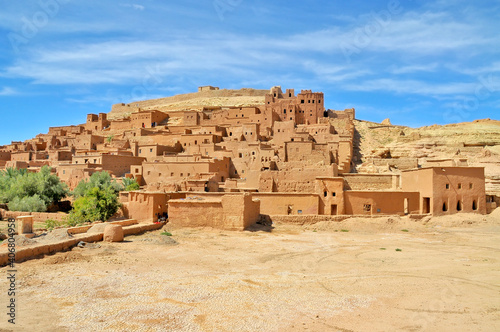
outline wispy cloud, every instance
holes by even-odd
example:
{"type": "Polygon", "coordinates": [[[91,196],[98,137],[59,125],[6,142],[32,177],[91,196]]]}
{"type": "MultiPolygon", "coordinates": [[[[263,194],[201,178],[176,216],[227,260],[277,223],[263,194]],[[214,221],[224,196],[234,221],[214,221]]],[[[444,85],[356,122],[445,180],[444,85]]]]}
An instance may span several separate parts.
{"type": "Polygon", "coordinates": [[[121,6],[126,7],[132,8],[136,10],[143,11],[145,8],[145,6],[137,4],[121,4],[121,6]]]}
{"type": "Polygon", "coordinates": [[[456,83],[434,84],[426,82],[414,80],[382,79],[376,79],[372,80],[369,80],[347,85],[345,88],[352,91],[362,91],[366,92],[381,91],[391,92],[401,94],[417,94],[429,96],[456,94],[462,94],[473,93],[477,84],[473,83],[464,83],[460,82],[456,83]]]}
{"type": "Polygon", "coordinates": [[[15,89],[8,87],[2,87],[0,90],[0,96],[10,96],[17,95],[18,93],[15,89]]]}

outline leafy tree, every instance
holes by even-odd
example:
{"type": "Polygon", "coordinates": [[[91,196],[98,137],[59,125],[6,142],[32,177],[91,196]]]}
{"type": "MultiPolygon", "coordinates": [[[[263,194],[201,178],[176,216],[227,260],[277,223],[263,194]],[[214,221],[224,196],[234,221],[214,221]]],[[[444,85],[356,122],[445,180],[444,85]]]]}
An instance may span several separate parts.
{"type": "Polygon", "coordinates": [[[10,210],[16,211],[37,212],[46,212],[47,208],[43,199],[39,197],[36,193],[34,196],[26,196],[22,198],[16,197],[8,204],[10,210]]]}
{"type": "Polygon", "coordinates": [[[124,191],[131,191],[140,189],[140,185],[137,183],[136,179],[132,178],[123,178],[122,182],[124,189],[124,191]]]}
{"type": "Polygon", "coordinates": [[[46,210],[48,205],[59,202],[63,198],[67,196],[68,192],[67,186],[61,182],[57,176],[51,173],[51,167],[45,166],[37,173],[31,173],[24,169],[18,170],[13,168],[9,168],[0,172],[0,202],[5,203],[9,203],[9,208],[12,210],[28,211],[29,208],[35,209],[30,212],[46,210]],[[40,200],[44,204],[44,209],[38,204],[40,200]]]}
{"type": "Polygon", "coordinates": [[[92,175],[89,180],[83,180],[79,182],[79,183],[73,192],[73,195],[77,198],[85,196],[87,192],[88,192],[93,188],[98,188],[104,190],[110,187],[115,193],[115,194],[122,190],[122,186],[114,180],[108,172],[103,171],[101,172],[97,172],[92,175]]]}
{"type": "Polygon", "coordinates": [[[90,222],[100,220],[104,221],[110,218],[117,211],[120,206],[117,194],[111,186],[110,186],[103,189],[96,187],[89,189],[84,195],[76,199],[73,205],[73,209],[68,216],[68,223],[72,226],[84,223],[85,222],[90,222]]]}
{"type": "Polygon", "coordinates": [[[76,199],[73,204],[73,208],[68,217],[68,224],[73,225],[100,220],[104,221],[110,218],[117,211],[120,206],[118,199],[118,192],[124,188],[112,178],[108,172],[95,172],[88,180],[83,180],[78,184],[73,193],[76,199]]]}

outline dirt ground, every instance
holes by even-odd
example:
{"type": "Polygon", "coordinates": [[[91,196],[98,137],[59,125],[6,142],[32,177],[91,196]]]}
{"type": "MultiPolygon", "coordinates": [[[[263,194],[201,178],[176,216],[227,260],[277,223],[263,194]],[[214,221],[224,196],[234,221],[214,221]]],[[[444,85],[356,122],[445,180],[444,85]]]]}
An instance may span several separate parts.
{"type": "MultiPolygon", "coordinates": [[[[126,242],[109,244],[102,243],[100,248],[79,248],[17,265],[17,304],[16,331],[500,331],[500,210],[489,216],[463,215],[435,218],[425,223],[404,218],[352,219],[337,223],[323,223],[304,226],[276,225],[271,229],[262,228],[243,232],[230,232],[207,229],[169,229],[168,225],[161,231],[126,238],[126,242]],[[171,231],[172,237],[160,234],[166,230],[171,231]]],[[[7,304],[7,269],[3,267],[0,271],[0,303],[4,311],[7,304]]],[[[3,312],[0,322],[0,331],[13,330],[3,312]]]]}

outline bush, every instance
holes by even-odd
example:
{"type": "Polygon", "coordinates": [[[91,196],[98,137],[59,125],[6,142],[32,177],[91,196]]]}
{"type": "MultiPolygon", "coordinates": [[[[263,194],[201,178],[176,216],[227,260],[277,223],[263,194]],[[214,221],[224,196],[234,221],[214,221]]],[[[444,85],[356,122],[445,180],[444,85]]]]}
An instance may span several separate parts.
{"type": "Polygon", "coordinates": [[[77,198],[85,196],[90,190],[94,188],[98,188],[102,190],[110,189],[116,194],[123,189],[121,185],[116,182],[116,180],[112,179],[110,173],[103,171],[101,172],[97,172],[92,175],[89,180],[82,180],[77,186],[73,192],[73,195],[77,198]]]}
{"type": "Polygon", "coordinates": [[[45,226],[45,228],[49,230],[50,231],[57,227],[61,226],[65,226],[67,224],[63,221],[59,221],[51,219],[49,219],[44,222],[45,226]]]}
{"type": "Polygon", "coordinates": [[[51,167],[45,166],[37,173],[29,173],[24,169],[18,170],[13,168],[9,168],[0,172],[0,203],[9,203],[10,210],[25,211],[29,208],[30,204],[37,210],[41,210],[45,211],[48,206],[58,202],[68,194],[67,186],[61,182],[57,176],[51,173],[51,167]],[[44,205],[44,209],[38,207],[40,199],[44,205]],[[24,210],[17,210],[22,207],[24,210]]]}
{"type": "Polygon", "coordinates": [[[85,195],[76,199],[73,205],[73,209],[68,216],[68,222],[69,226],[75,226],[87,222],[91,222],[100,220],[105,221],[111,217],[117,211],[120,206],[116,192],[110,187],[103,189],[95,187],[87,191],[85,195]]]}
{"type": "Polygon", "coordinates": [[[124,189],[124,191],[131,191],[140,189],[140,185],[137,183],[136,179],[130,178],[123,178],[122,182],[124,189]]]}
{"type": "Polygon", "coordinates": [[[12,211],[39,212],[45,212],[47,209],[44,200],[40,198],[36,193],[34,196],[29,196],[21,198],[15,197],[8,205],[9,209],[12,211]]]}

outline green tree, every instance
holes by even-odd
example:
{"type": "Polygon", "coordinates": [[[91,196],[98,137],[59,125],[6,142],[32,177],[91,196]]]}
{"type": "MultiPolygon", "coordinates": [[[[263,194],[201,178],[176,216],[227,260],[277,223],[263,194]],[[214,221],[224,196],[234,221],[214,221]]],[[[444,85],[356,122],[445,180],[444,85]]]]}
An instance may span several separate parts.
{"type": "Polygon", "coordinates": [[[4,203],[8,203],[11,210],[29,211],[25,209],[33,208],[32,212],[46,210],[49,205],[59,202],[62,198],[66,197],[68,193],[67,187],[56,175],[51,173],[51,167],[45,166],[37,173],[33,173],[29,172],[25,169],[20,170],[9,168],[0,172],[0,202],[4,203]],[[44,208],[41,208],[39,202],[43,202],[44,208]]]}
{"type": "Polygon", "coordinates": [[[117,194],[111,186],[110,186],[103,189],[96,187],[89,189],[84,196],[81,196],[74,201],[73,208],[68,217],[68,223],[72,226],[88,222],[96,221],[100,220],[105,221],[111,217],[117,211],[120,206],[117,194]]]}
{"type": "Polygon", "coordinates": [[[98,188],[104,190],[108,188],[115,192],[115,194],[122,190],[122,186],[114,180],[108,172],[104,171],[100,172],[93,173],[89,180],[83,180],[79,182],[79,183],[73,192],[73,195],[77,198],[85,196],[87,192],[94,188],[98,188]]]}
{"type": "Polygon", "coordinates": [[[8,205],[10,210],[16,211],[37,212],[44,212],[48,209],[43,199],[36,194],[32,196],[26,196],[22,198],[16,196],[8,205]]]}
{"type": "Polygon", "coordinates": [[[140,185],[137,183],[136,179],[132,178],[123,178],[122,182],[123,188],[124,186],[124,191],[131,191],[140,189],[140,185]]]}

